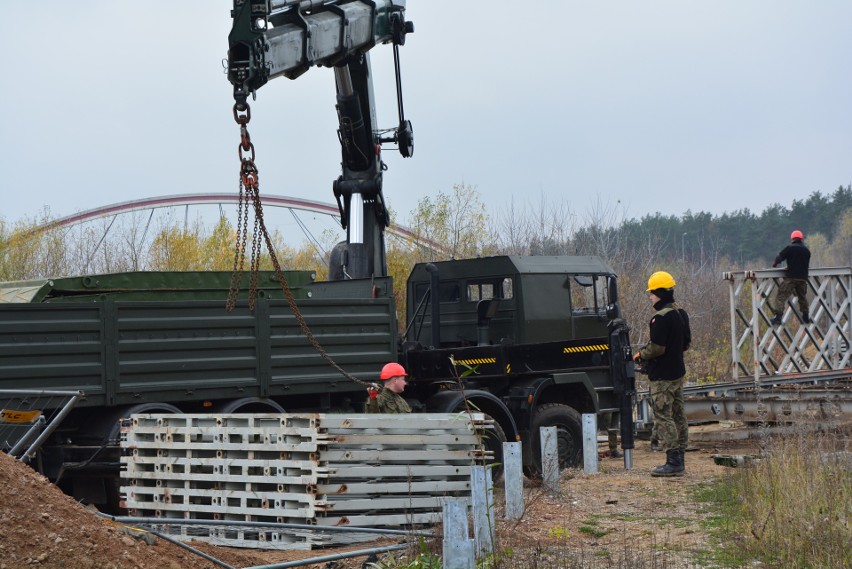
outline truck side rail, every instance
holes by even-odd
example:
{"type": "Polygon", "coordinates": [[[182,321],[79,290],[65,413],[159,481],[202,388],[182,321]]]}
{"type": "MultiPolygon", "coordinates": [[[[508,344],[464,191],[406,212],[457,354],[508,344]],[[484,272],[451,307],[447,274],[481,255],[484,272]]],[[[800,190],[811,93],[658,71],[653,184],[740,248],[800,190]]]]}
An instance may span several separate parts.
{"type": "Polygon", "coordinates": [[[10,447],[7,454],[25,463],[29,463],[35,456],[36,452],[58,427],[71,411],[84,396],[83,391],[13,390],[0,390],[0,444],[10,447]],[[51,410],[49,417],[45,417],[45,409],[51,410]]]}

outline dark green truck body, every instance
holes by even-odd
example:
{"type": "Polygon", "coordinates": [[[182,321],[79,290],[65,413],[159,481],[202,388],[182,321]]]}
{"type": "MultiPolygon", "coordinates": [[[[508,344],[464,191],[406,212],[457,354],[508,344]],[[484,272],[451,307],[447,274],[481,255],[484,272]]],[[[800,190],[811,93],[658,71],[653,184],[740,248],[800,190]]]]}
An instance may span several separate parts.
{"type": "MultiPolygon", "coordinates": [[[[261,273],[261,291],[254,312],[243,299],[230,313],[225,308],[230,273],[129,273],[52,280],[41,283],[6,283],[3,298],[17,298],[20,302],[0,303],[0,389],[82,390],[86,395],[80,406],[107,407],[164,401],[189,410],[207,401],[208,406],[238,398],[257,397],[283,401],[290,396],[364,391],[361,386],[342,377],[317,352],[307,340],[272,274],[261,273]]],[[[372,381],[381,365],[396,358],[396,324],[389,279],[312,284],[309,272],[286,274],[305,320],[333,360],[356,377],[372,381]]]]}

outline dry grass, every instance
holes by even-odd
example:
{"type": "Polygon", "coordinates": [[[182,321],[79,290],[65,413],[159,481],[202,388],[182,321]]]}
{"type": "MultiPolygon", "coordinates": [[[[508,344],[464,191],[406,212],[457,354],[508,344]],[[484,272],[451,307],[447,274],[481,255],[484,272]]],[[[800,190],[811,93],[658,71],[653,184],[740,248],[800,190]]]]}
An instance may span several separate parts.
{"type": "Polygon", "coordinates": [[[759,461],[748,468],[742,469],[716,485],[716,498],[724,514],[718,528],[726,546],[726,557],[732,561],[749,559],[758,560],[767,568],[802,569],[833,569],[852,566],[852,451],[847,437],[838,432],[803,432],[767,439],[759,461]]]}

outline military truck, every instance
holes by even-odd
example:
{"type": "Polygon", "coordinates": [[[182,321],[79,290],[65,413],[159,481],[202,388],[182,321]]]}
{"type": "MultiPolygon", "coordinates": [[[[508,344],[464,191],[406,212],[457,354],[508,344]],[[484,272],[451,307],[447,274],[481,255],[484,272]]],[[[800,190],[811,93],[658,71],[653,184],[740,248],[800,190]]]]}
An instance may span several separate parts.
{"type": "MultiPolygon", "coordinates": [[[[275,272],[260,272],[254,311],[243,298],[231,313],[224,310],[231,274],[223,272],[131,272],[0,284],[0,390],[82,391],[82,399],[40,449],[40,469],[76,497],[109,507],[117,503],[119,420],[141,412],[362,412],[366,394],[363,384],[343,378],[312,346],[284,296],[275,272]]],[[[526,471],[533,475],[540,470],[538,427],[557,425],[561,465],[578,465],[581,459],[581,413],[598,413],[602,426],[610,427],[630,400],[632,373],[626,327],[620,318],[615,275],[600,259],[592,257],[495,257],[415,265],[408,280],[405,332],[398,332],[391,277],[318,283],[310,271],[293,271],[283,274],[297,300],[298,311],[329,357],[361,382],[374,382],[383,363],[399,360],[411,375],[405,394],[415,411],[450,412],[472,407],[493,417],[497,435],[488,443],[499,458],[503,440],[521,440],[526,471]]],[[[631,430],[622,433],[626,448],[632,447],[631,430]]]]}
{"type": "MultiPolygon", "coordinates": [[[[284,272],[270,250],[275,272],[259,272],[252,294],[225,310],[225,300],[234,289],[231,273],[129,273],[60,278],[3,285],[0,309],[0,390],[12,390],[80,392],[80,399],[67,416],[55,413],[57,403],[36,398],[17,402],[54,419],[39,438],[38,467],[72,494],[113,510],[117,503],[119,419],[142,412],[361,412],[366,395],[365,384],[376,379],[382,364],[395,360],[407,367],[412,379],[406,393],[415,410],[450,411],[473,407],[493,417],[496,436],[485,438],[499,463],[503,439],[522,441],[527,473],[541,471],[538,426],[557,426],[561,465],[577,464],[581,453],[581,413],[597,413],[608,428],[619,415],[624,449],[632,448],[631,392],[633,371],[627,327],[620,315],[615,274],[602,260],[590,257],[496,257],[415,265],[408,282],[405,333],[398,333],[392,283],[387,270],[384,232],[390,221],[383,193],[383,145],[392,143],[404,158],[413,156],[413,129],[403,112],[398,48],[415,29],[405,18],[405,0],[336,0],[325,2],[234,0],[226,72],[234,91],[233,117],[239,128],[239,203],[236,259],[244,259],[250,203],[255,218],[251,266],[256,266],[255,252],[272,243],[264,222],[255,147],[247,130],[251,117],[249,101],[264,84],[277,77],[297,78],[314,66],[333,69],[342,172],[332,185],[346,237],[329,254],[329,282],[317,282],[310,272],[284,272]],[[381,44],[393,45],[399,123],[393,128],[378,128],[368,51],[381,44]],[[281,291],[285,281],[293,292],[292,303],[281,291]]],[[[34,416],[12,410],[0,418],[34,416]]]]}

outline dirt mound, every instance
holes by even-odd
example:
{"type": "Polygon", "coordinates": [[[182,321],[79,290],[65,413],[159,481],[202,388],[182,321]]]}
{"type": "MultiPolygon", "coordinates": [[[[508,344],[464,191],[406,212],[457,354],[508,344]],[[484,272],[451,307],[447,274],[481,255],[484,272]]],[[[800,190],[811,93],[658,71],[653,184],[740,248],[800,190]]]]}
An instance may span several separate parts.
{"type": "MultiPolygon", "coordinates": [[[[205,569],[218,566],[174,544],[158,538],[151,546],[141,539],[141,533],[104,519],[66,495],[30,467],[0,451],[0,569],[11,569],[26,566],[50,568],[99,569],[121,568],[157,569],[205,569]]],[[[259,560],[228,551],[227,553],[238,567],[259,564],[259,560]]]]}

